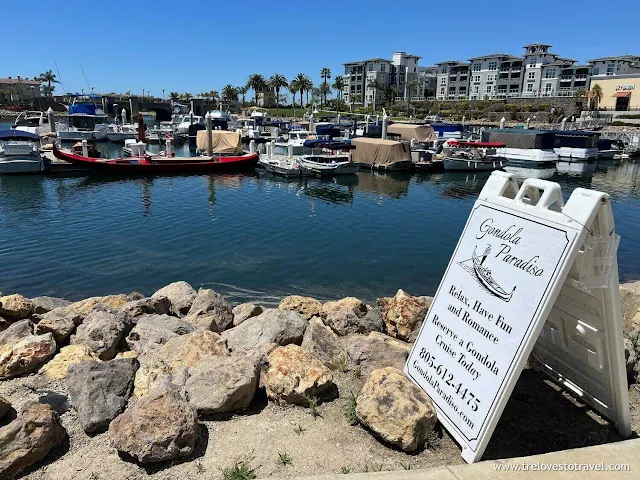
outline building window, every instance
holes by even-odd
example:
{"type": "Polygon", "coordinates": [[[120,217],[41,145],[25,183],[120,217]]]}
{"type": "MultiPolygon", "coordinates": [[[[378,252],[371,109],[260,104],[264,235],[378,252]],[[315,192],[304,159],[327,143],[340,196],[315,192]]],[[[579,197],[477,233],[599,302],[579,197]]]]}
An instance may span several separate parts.
{"type": "Polygon", "coordinates": [[[481,70],[481,64],[477,63],[474,63],[472,69],[475,72],[477,72],[481,70]]]}
{"type": "Polygon", "coordinates": [[[381,64],[380,70],[381,72],[385,72],[386,66],[385,64],[381,64]]]}
{"type": "Polygon", "coordinates": [[[535,58],[533,58],[529,60],[529,66],[531,67],[535,67],[537,62],[535,58]]]}
{"type": "Polygon", "coordinates": [[[535,72],[528,72],[528,77],[526,77],[530,80],[536,79],[535,78],[535,72]]]}
{"type": "Polygon", "coordinates": [[[552,84],[551,82],[547,82],[545,85],[545,93],[550,93],[552,90],[552,84]]]}
{"type": "Polygon", "coordinates": [[[493,61],[491,62],[489,62],[489,64],[488,69],[492,71],[498,70],[497,69],[497,62],[493,61]]]}
{"type": "Polygon", "coordinates": [[[443,95],[445,94],[445,87],[441,87],[440,90],[440,94],[443,95]]]}
{"type": "Polygon", "coordinates": [[[488,74],[487,77],[487,82],[494,82],[495,80],[495,74],[488,74]]]}
{"type": "Polygon", "coordinates": [[[554,78],[557,76],[557,72],[556,69],[547,69],[545,72],[545,78],[554,78]]]}
{"type": "Polygon", "coordinates": [[[534,83],[527,83],[526,90],[526,92],[533,92],[533,89],[534,83]]]}
{"type": "Polygon", "coordinates": [[[480,82],[481,76],[479,75],[474,75],[473,80],[475,82],[480,82]]]}
{"type": "Polygon", "coordinates": [[[520,90],[519,85],[510,85],[509,88],[510,92],[518,92],[520,90]]]}
{"type": "Polygon", "coordinates": [[[493,89],[492,85],[486,85],[485,93],[489,94],[492,93],[492,89],[493,89]]]}
{"type": "Polygon", "coordinates": [[[445,85],[446,83],[446,77],[441,77],[440,82],[441,85],[445,85]]]}

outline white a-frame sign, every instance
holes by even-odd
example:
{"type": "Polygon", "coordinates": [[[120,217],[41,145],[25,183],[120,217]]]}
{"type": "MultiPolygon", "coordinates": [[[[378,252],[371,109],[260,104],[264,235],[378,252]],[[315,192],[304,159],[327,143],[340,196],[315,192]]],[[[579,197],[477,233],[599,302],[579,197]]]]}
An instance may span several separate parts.
{"type": "Polygon", "coordinates": [[[536,179],[526,180],[519,189],[515,176],[495,171],[489,178],[472,210],[405,367],[405,373],[429,395],[437,409],[438,419],[461,445],[463,458],[470,463],[480,459],[523,368],[532,352],[533,363],[614,422],[625,437],[631,433],[619,298],[616,252],[619,237],[615,233],[612,210],[606,193],[577,188],[564,206],[559,184],[536,179]]]}

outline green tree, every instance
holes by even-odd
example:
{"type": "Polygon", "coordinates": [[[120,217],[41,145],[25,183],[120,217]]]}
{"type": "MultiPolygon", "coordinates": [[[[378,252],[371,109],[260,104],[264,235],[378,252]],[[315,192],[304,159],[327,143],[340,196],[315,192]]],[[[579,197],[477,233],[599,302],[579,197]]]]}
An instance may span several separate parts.
{"type": "Polygon", "coordinates": [[[270,77],[269,81],[269,85],[271,89],[275,92],[276,106],[278,106],[278,102],[280,97],[280,89],[288,87],[288,82],[284,75],[276,73],[270,77]]]}
{"type": "Polygon", "coordinates": [[[267,83],[264,78],[261,74],[256,73],[249,76],[246,86],[250,89],[253,89],[255,94],[254,99],[257,106],[257,98],[259,93],[263,92],[267,87],[267,83]]]}
{"type": "Polygon", "coordinates": [[[334,81],[333,86],[332,84],[333,89],[337,90],[337,96],[341,101],[343,97],[343,90],[345,85],[343,76],[337,76],[334,81]]]}
{"type": "MultiPolygon", "coordinates": [[[[321,100],[323,100],[325,105],[327,102],[327,96],[331,93],[331,89],[329,85],[325,83],[324,83],[320,85],[319,91],[321,98],[321,100]]],[[[323,107],[323,104],[321,104],[321,111],[323,107]]]]}
{"type": "MultiPolygon", "coordinates": [[[[295,96],[298,91],[300,91],[299,83],[296,76],[296,78],[292,79],[289,84],[287,88],[291,92],[292,96],[293,115],[295,116],[295,96]]],[[[301,94],[301,102],[302,100],[302,92],[301,94]]]]}
{"type": "MultiPolygon", "coordinates": [[[[327,80],[331,78],[331,70],[327,67],[323,67],[321,70],[320,74],[323,79],[323,85],[324,87],[323,92],[326,92],[327,88],[327,80]]],[[[321,109],[323,108],[322,99],[322,95],[321,98],[321,109]]],[[[326,97],[325,100],[326,102],[326,97]]]]}
{"type": "Polygon", "coordinates": [[[241,86],[237,87],[238,94],[241,95],[242,95],[242,107],[244,110],[245,106],[245,96],[249,89],[246,85],[241,86]]]}
{"type": "Polygon", "coordinates": [[[222,100],[228,101],[231,102],[231,101],[236,102],[238,101],[238,93],[239,95],[238,89],[230,84],[228,84],[223,87],[222,92],[222,100]]]}
{"type": "Polygon", "coordinates": [[[602,88],[598,84],[594,84],[588,93],[588,96],[592,109],[596,110],[599,104],[603,97],[602,88]]]}
{"type": "Polygon", "coordinates": [[[169,98],[174,101],[178,100],[180,98],[180,94],[179,93],[174,91],[169,93],[169,98]]]}
{"type": "Polygon", "coordinates": [[[583,98],[585,97],[587,92],[586,92],[585,88],[581,88],[583,87],[579,88],[574,92],[574,97],[577,98],[583,98]]]}
{"type": "Polygon", "coordinates": [[[310,77],[303,73],[299,73],[296,77],[299,86],[299,90],[301,94],[301,105],[302,103],[302,93],[306,91],[306,96],[307,104],[309,104],[309,94],[313,88],[313,83],[310,77]]]}
{"type": "Polygon", "coordinates": [[[47,88],[44,92],[48,92],[48,95],[51,95],[55,87],[52,87],[52,83],[61,83],[57,79],[55,74],[50,70],[49,70],[33,78],[37,81],[43,82],[47,82],[47,88]]]}

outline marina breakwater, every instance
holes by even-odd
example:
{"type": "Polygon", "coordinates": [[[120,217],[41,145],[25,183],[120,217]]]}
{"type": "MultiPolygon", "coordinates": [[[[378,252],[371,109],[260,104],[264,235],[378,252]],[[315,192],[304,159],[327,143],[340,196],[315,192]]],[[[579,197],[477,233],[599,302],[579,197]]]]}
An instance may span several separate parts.
{"type": "MultiPolygon", "coordinates": [[[[0,296],[0,426],[0,478],[26,473],[28,478],[70,478],[80,472],[93,478],[145,478],[161,471],[179,478],[195,478],[213,465],[224,473],[240,466],[264,475],[300,473],[291,464],[323,473],[354,469],[354,448],[367,459],[357,468],[397,468],[410,463],[419,466],[459,463],[459,448],[437,425],[436,412],[428,396],[406,378],[401,370],[432,301],[430,297],[413,296],[400,289],[393,297],[380,297],[371,305],[352,296],[325,302],[295,294],[282,299],[276,308],[267,308],[256,302],[233,305],[212,289],[196,290],[181,280],[160,288],[148,298],[138,293],[105,295],[74,302],[52,297],[27,298],[17,294],[0,296]],[[316,453],[324,445],[323,456],[316,453]]],[[[566,438],[591,438],[595,444],[620,440],[616,430],[603,420],[595,422],[583,411],[557,402],[555,391],[541,381],[536,394],[524,385],[525,397],[546,405],[545,410],[561,409],[552,417],[566,438]]],[[[620,286],[625,338],[625,358],[630,385],[640,380],[640,281],[620,286]]],[[[495,436],[504,457],[518,442],[498,428],[495,436]]],[[[534,409],[525,400],[522,411],[504,413],[534,418],[534,409]]],[[[524,373],[521,382],[529,383],[536,374],[524,373]]],[[[511,450],[515,454],[540,453],[535,449],[528,451],[511,450]]],[[[512,403],[523,403],[519,390],[512,403]]],[[[529,428],[539,420],[522,422],[529,428]]],[[[555,449],[571,446],[554,443],[555,449]]],[[[536,443],[526,440],[526,449],[536,443]]]]}

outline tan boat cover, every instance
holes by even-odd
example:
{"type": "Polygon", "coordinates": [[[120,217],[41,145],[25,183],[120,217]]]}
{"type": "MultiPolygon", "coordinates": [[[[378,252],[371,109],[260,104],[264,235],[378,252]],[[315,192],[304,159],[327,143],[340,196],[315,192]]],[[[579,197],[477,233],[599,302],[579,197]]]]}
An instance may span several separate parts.
{"type": "MultiPolygon", "coordinates": [[[[229,131],[213,130],[212,133],[213,154],[230,153],[235,153],[242,154],[242,144],[240,135],[236,132],[229,131]]],[[[207,148],[207,130],[201,130],[197,132],[196,144],[198,149],[202,152],[206,152],[207,148]]]]}
{"type": "Polygon", "coordinates": [[[390,134],[399,135],[401,140],[411,141],[413,139],[420,142],[437,140],[437,135],[430,125],[396,123],[388,126],[387,131],[390,134]]]}
{"type": "Polygon", "coordinates": [[[353,152],[353,161],[359,163],[373,165],[391,165],[398,162],[411,161],[410,147],[408,143],[390,140],[386,140],[375,138],[354,138],[351,142],[356,148],[353,152]]]}

